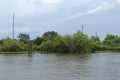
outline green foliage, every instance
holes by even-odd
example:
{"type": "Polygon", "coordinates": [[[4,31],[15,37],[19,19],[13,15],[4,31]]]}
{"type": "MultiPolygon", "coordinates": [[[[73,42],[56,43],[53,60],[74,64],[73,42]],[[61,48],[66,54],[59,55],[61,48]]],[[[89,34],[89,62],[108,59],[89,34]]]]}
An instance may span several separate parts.
{"type": "Polygon", "coordinates": [[[5,40],[4,38],[3,44],[1,46],[1,51],[8,52],[14,52],[21,51],[22,50],[21,45],[21,43],[19,41],[10,39],[11,38],[6,38],[5,40]]]}
{"type": "Polygon", "coordinates": [[[57,36],[58,33],[54,31],[47,31],[49,32],[45,32],[42,37],[43,37],[44,40],[53,39],[57,36]]]}
{"type": "Polygon", "coordinates": [[[98,42],[94,42],[93,52],[94,51],[103,51],[108,50],[108,46],[103,44],[104,43],[98,42]]]}
{"type": "Polygon", "coordinates": [[[40,51],[39,45],[34,44],[33,46],[33,50],[36,51],[40,51]]]}
{"type": "MultiPolygon", "coordinates": [[[[98,36],[94,37],[96,36],[91,36],[91,38],[90,38],[86,35],[82,33],[79,31],[75,33],[72,35],[68,35],[68,34],[63,36],[58,34],[57,32],[51,31],[47,31],[49,32],[45,32],[42,37],[38,37],[33,40],[32,39],[33,46],[33,50],[36,51],[44,51],[51,52],[68,53],[88,53],[96,51],[100,51],[109,50],[116,51],[120,51],[120,36],[117,35],[107,34],[104,40],[102,41],[104,42],[100,41],[100,40],[98,36]]],[[[27,34],[20,33],[18,37],[19,37],[19,40],[15,40],[11,39],[8,37],[4,39],[0,40],[0,51],[3,52],[15,52],[24,51],[28,51],[28,42],[30,39],[29,35],[27,34]]]]}
{"type": "Polygon", "coordinates": [[[1,41],[0,39],[0,44],[3,44],[4,39],[2,39],[1,41]]]}
{"type": "Polygon", "coordinates": [[[67,36],[66,38],[63,36],[57,35],[54,40],[53,47],[54,48],[54,52],[69,52],[70,51],[70,47],[68,42],[67,41],[67,36]]]}
{"type": "Polygon", "coordinates": [[[78,32],[73,35],[74,36],[69,35],[65,35],[65,36],[58,35],[52,39],[49,39],[43,42],[42,43],[40,46],[40,50],[54,52],[61,52],[59,53],[63,52],[67,53],[65,52],[70,53],[68,52],[75,53],[86,53],[91,52],[93,47],[92,40],[87,37],[87,35],[85,35],[78,31],[78,32]]]}
{"type": "Polygon", "coordinates": [[[107,34],[107,35],[104,41],[103,40],[104,44],[114,47],[112,46],[120,45],[120,36],[109,34],[107,34]]]}
{"type": "Polygon", "coordinates": [[[107,45],[106,49],[107,47],[107,50],[118,51],[120,51],[120,36],[111,34],[107,34],[103,42],[106,47],[107,45]]]}
{"type": "Polygon", "coordinates": [[[96,36],[91,36],[91,40],[93,41],[94,48],[93,46],[93,52],[97,50],[99,51],[100,50],[106,50],[106,46],[104,46],[102,42],[100,40],[98,36],[94,37],[96,36]]]}
{"type": "Polygon", "coordinates": [[[79,31],[73,35],[73,44],[72,42],[73,47],[73,49],[72,47],[73,52],[78,53],[87,53],[92,51],[93,46],[92,41],[86,36],[88,35],[83,34],[79,31]]]}
{"type": "Polygon", "coordinates": [[[30,39],[30,38],[29,34],[20,33],[18,37],[21,42],[27,43],[30,39]]]}
{"type": "Polygon", "coordinates": [[[94,37],[96,36],[91,36],[91,39],[95,42],[100,42],[100,38],[98,36],[94,37]]]}
{"type": "Polygon", "coordinates": [[[40,49],[41,51],[45,51],[52,52],[53,50],[53,41],[49,40],[42,42],[41,46],[40,44],[40,49]]]}
{"type": "Polygon", "coordinates": [[[39,45],[43,42],[43,38],[42,37],[38,37],[34,39],[33,42],[34,44],[39,45]]]}

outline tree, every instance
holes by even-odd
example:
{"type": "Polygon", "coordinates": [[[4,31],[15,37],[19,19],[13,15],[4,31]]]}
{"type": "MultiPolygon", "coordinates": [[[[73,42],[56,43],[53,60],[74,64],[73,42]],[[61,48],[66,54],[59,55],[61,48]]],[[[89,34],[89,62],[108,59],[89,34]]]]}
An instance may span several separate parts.
{"type": "Polygon", "coordinates": [[[2,39],[1,41],[0,39],[0,44],[3,44],[4,39],[2,39]]]}
{"type": "Polygon", "coordinates": [[[117,45],[115,44],[120,44],[120,37],[116,35],[108,34],[107,34],[103,42],[107,45],[112,46],[117,45]]]}
{"type": "Polygon", "coordinates": [[[88,36],[84,34],[79,31],[77,33],[73,34],[73,43],[72,41],[73,45],[72,51],[75,53],[86,53],[91,52],[93,47],[92,40],[87,37],[88,36]]]}
{"type": "Polygon", "coordinates": [[[94,37],[96,36],[91,36],[91,39],[95,42],[100,42],[100,38],[98,36],[94,37]]]}
{"type": "Polygon", "coordinates": [[[33,42],[34,44],[39,45],[43,42],[43,38],[42,37],[38,37],[34,39],[33,42]]]}
{"type": "Polygon", "coordinates": [[[91,40],[93,41],[94,48],[93,46],[93,52],[97,50],[103,50],[103,47],[105,51],[105,49],[101,41],[100,42],[100,38],[98,36],[94,37],[96,36],[91,36],[91,40]]]}
{"type": "Polygon", "coordinates": [[[45,32],[42,37],[43,37],[44,40],[53,39],[58,35],[58,33],[54,31],[47,31],[49,32],[45,32]]]}
{"type": "Polygon", "coordinates": [[[42,44],[40,46],[40,50],[43,51],[53,52],[53,41],[49,40],[42,42],[42,44]]]}
{"type": "MultiPolygon", "coordinates": [[[[57,35],[54,40],[53,43],[54,41],[53,46],[54,52],[70,52],[70,46],[68,41],[67,43],[68,37],[67,36],[63,36],[57,35]]],[[[70,38],[69,37],[69,39],[70,39],[70,38]]]]}
{"type": "Polygon", "coordinates": [[[79,31],[76,33],[72,35],[74,36],[67,35],[63,36],[59,35],[55,36],[52,40],[49,36],[49,38],[46,38],[46,40],[42,42],[41,46],[40,44],[40,50],[51,52],[63,52],[67,53],[65,52],[70,53],[68,52],[75,53],[87,53],[92,51],[93,47],[93,45],[92,40],[87,37],[88,36],[84,34],[79,31]]]}
{"type": "Polygon", "coordinates": [[[7,38],[3,40],[3,44],[1,45],[2,47],[1,46],[1,51],[8,52],[13,52],[22,51],[22,47],[21,43],[17,40],[14,40],[14,43],[12,38],[11,40],[8,36],[7,38]]]}
{"type": "Polygon", "coordinates": [[[30,38],[29,34],[20,33],[18,37],[20,40],[21,41],[25,43],[27,43],[30,39],[30,38]]]}
{"type": "Polygon", "coordinates": [[[107,47],[108,45],[108,49],[113,50],[115,49],[120,50],[120,36],[111,34],[107,34],[103,42],[107,47]]]}

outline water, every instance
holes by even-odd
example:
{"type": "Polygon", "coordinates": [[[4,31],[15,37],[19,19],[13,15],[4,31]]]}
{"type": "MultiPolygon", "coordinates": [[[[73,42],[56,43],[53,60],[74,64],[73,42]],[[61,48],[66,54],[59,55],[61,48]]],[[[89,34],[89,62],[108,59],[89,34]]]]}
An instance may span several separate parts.
{"type": "Polygon", "coordinates": [[[30,56],[26,54],[10,54],[0,54],[0,80],[120,80],[120,53],[97,53],[81,55],[79,54],[51,54],[37,53],[32,56],[30,56]]]}

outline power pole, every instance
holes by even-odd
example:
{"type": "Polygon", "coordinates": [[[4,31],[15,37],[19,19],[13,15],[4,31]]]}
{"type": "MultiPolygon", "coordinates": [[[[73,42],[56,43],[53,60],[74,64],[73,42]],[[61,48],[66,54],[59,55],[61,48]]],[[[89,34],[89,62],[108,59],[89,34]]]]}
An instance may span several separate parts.
{"type": "Polygon", "coordinates": [[[13,53],[14,51],[14,43],[15,45],[14,40],[14,12],[13,15],[13,25],[12,23],[13,27],[13,37],[12,35],[13,39],[13,53]]]}
{"type": "Polygon", "coordinates": [[[97,31],[95,34],[95,35],[97,39],[97,31]]]}
{"type": "Polygon", "coordinates": [[[82,23],[82,33],[84,33],[84,27],[82,23]]]}
{"type": "Polygon", "coordinates": [[[95,41],[97,41],[97,31],[95,34],[95,41]]]}
{"type": "Polygon", "coordinates": [[[13,41],[14,39],[14,12],[13,14],[13,41]]]}

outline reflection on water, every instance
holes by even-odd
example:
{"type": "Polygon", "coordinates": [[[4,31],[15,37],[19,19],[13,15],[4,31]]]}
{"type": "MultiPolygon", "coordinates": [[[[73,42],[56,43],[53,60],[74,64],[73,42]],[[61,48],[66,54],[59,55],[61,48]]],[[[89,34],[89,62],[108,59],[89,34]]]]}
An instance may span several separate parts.
{"type": "Polygon", "coordinates": [[[6,54],[0,54],[0,79],[3,80],[119,80],[120,78],[119,73],[120,75],[120,54],[118,53],[103,53],[85,54],[52,54],[38,53],[33,54],[35,55],[19,54],[10,54],[4,55],[6,54]]]}
{"type": "Polygon", "coordinates": [[[28,57],[31,57],[35,54],[31,53],[33,54],[28,54],[28,57]]]}

